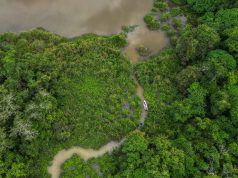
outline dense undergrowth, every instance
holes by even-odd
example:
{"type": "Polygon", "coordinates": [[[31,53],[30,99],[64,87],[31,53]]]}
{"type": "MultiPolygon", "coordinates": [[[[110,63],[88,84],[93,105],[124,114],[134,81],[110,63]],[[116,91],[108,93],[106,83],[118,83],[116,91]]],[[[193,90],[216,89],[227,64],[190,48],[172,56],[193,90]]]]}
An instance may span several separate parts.
{"type": "MultiPolygon", "coordinates": [[[[151,58],[136,65],[135,69],[137,78],[139,82],[145,90],[145,96],[149,104],[149,111],[142,132],[136,132],[129,134],[121,149],[115,151],[112,156],[106,155],[98,160],[92,160],[86,164],[94,172],[92,166],[96,161],[100,166],[100,171],[106,177],[117,177],[150,178],[155,177],[162,178],[203,177],[210,178],[231,177],[233,178],[238,177],[238,106],[238,79],[237,64],[238,56],[237,45],[238,11],[236,3],[227,1],[223,6],[213,3],[211,9],[215,9],[212,12],[202,13],[190,2],[184,7],[187,12],[189,23],[181,32],[172,47],[163,51],[157,56],[151,58]]],[[[209,6],[201,0],[199,2],[209,6]]],[[[74,176],[82,174],[81,172],[74,176]]]]}
{"type": "MultiPolygon", "coordinates": [[[[237,31],[238,25],[238,5],[236,1],[221,0],[221,1],[212,0],[208,1],[199,0],[194,1],[190,0],[186,1],[173,1],[178,3],[188,19],[188,24],[181,32],[171,48],[164,50],[158,55],[136,65],[136,75],[139,82],[145,90],[145,96],[149,104],[149,112],[142,132],[130,134],[120,150],[116,151],[113,156],[107,155],[101,158],[99,162],[101,170],[106,177],[123,177],[146,178],[156,177],[163,178],[176,177],[202,177],[211,178],[230,177],[234,178],[238,177],[238,86],[238,77],[237,62],[238,58],[237,43],[238,35],[237,31]]],[[[163,3],[166,1],[154,1],[163,3]]]]}
{"type": "Polygon", "coordinates": [[[60,149],[78,145],[90,148],[98,148],[102,145],[111,140],[116,140],[120,139],[130,131],[135,129],[138,122],[138,117],[140,113],[139,104],[139,100],[135,94],[135,84],[131,77],[132,67],[129,61],[121,54],[120,49],[126,44],[125,36],[121,34],[108,37],[99,37],[95,35],[85,35],[81,37],[70,40],[65,39],[40,29],[36,29],[29,32],[24,32],[17,35],[13,33],[6,33],[0,36],[0,93],[1,97],[0,102],[0,173],[0,177],[46,177],[48,162],[52,159],[54,154],[60,149]]]}
{"type": "MultiPolygon", "coordinates": [[[[39,29],[17,35],[7,33],[0,36],[0,83],[1,105],[0,130],[0,177],[47,177],[46,170],[49,162],[58,150],[79,144],[86,147],[97,148],[111,139],[118,139],[127,135],[124,145],[111,155],[107,154],[100,158],[85,162],[76,155],[62,165],[63,170],[62,177],[103,177],[158,178],[202,177],[211,178],[230,177],[234,178],[238,177],[238,74],[237,66],[238,54],[238,3],[234,0],[173,0],[179,7],[188,20],[188,24],[182,28],[181,23],[174,21],[170,27],[177,25],[179,30],[173,33],[172,38],[176,38],[169,49],[163,50],[160,54],[140,63],[135,66],[135,72],[138,80],[145,90],[145,96],[148,101],[149,110],[145,125],[142,130],[128,134],[137,124],[140,111],[139,100],[135,95],[135,85],[131,78],[132,66],[125,57],[121,54],[120,50],[126,43],[123,35],[116,35],[109,37],[100,37],[93,35],[87,35],[71,40],[67,40],[39,29]]],[[[173,9],[165,1],[156,0],[154,10],[145,19],[149,27],[152,22],[152,29],[159,29],[159,13],[163,10],[164,24],[170,25],[170,17],[173,9]]]]}

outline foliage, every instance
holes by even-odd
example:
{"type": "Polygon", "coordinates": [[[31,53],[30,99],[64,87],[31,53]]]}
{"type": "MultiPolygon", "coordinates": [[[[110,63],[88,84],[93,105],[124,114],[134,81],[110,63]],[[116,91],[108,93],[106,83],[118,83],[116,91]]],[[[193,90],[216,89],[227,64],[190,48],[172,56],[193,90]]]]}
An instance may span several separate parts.
{"type": "Polygon", "coordinates": [[[232,54],[234,54],[237,59],[238,55],[238,39],[237,41],[238,37],[238,27],[236,27],[226,30],[226,34],[227,38],[225,42],[225,47],[229,49],[227,50],[232,54]]]}
{"type": "Polygon", "coordinates": [[[180,37],[176,46],[176,51],[177,49],[178,56],[183,64],[186,65],[195,62],[196,59],[200,59],[204,58],[207,52],[212,49],[216,47],[220,40],[219,34],[213,29],[208,26],[204,25],[200,25],[196,28],[187,27],[183,32],[180,37]]]}
{"type": "MultiPolygon", "coordinates": [[[[238,127],[237,115],[237,79],[238,75],[237,71],[236,30],[237,27],[236,8],[219,10],[222,7],[231,6],[232,2],[229,4],[221,4],[217,7],[215,3],[200,7],[205,9],[197,9],[196,14],[201,13],[199,19],[200,24],[196,26],[189,25],[184,29],[179,37],[176,48],[166,49],[159,55],[141,63],[136,66],[136,73],[139,81],[143,86],[145,90],[145,95],[149,104],[149,111],[144,129],[146,138],[155,138],[165,134],[167,140],[177,149],[183,153],[183,157],[179,157],[179,160],[183,162],[184,167],[180,166],[181,175],[171,176],[172,170],[167,171],[167,176],[174,177],[238,177],[237,165],[236,146],[238,132],[236,128],[238,127]],[[205,15],[201,12],[207,12],[205,15]]],[[[198,3],[205,3],[205,1],[190,1],[192,8],[199,8],[198,3]]],[[[142,157],[148,153],[143,153],[142,157]]],[[[153,175],[149,177],[157,177],[153,175]]]]}
{"type": "MultiPolygon", "coordinates": [[[[168,36],[170,37],[170,41],[172,45],[176,45],[177,43],[177,37],[181,32],[184,27],[185,27],[187,19],[186,18],[183,14],[183,13],[180,7],[178,7],[172,6],[172,3],[168,1],[164,0],[154,0],[154,2],[153,6],[151,10],[144,18],[144,20],[147,26],[150,30],[160,30],[165,31],[168,36]]],[[[186,2],[181,1],[177,1],[174,3],[183,5],[186,2]]]]}
{"type": "Polygon", "coordinates": [[[155,19],[155,17],[153,15],[149,14],[145,16],[144,19],[145,23],[147,24],[148,28],[152,30],[156,30],[159,29],[160,25],[159,21],[155,19]]]}
{"type": "Polygon", "coordinates": [[[86,162],[79,157],[80,156],[74,155],[73,157],[65,162],[62,167],[64,171],[61,173],[61,177],[64,178],[72,178],[70,177],[84,178],[88,176],[96,178],[97,177],[99,177],[96,172],[88,162],[86,162]]]}
{"type": "Polygon", "coordinates": [[[79,144],[82,146],[98,148],[103,144],[113,139],[119,139],[135,128],[138,123],[137,119],[140,113],[139,106],[139,100],[135,95],[135,84],[130,76],[132,71],[131,63],[120,53],[120,49],[126,45],[125,34],[120,34],[107,37],[99,37],[95,35],[84,35],[81,37],[70,40],[65,39],[41,29],[35,29],[28,32],[24,32],[17,35],[13,33],[6,33],[0,36],[0,61],[1,65],[0,80],[0,152],[1,166],[0,177],[46,177],[47,163],[58,150],[79,144]]]}
{"type": "MultiPolygon", "coordinates": [[[[138,178],[161,177],[183,177],[184,173],[184,152],[174,147],[170,141],[165,138],[161,136],[151,139],[145,138],[141,132],[135,132],[128,137],[120,152],[116,153],[120,155],[119,158],[115,156],[112,160],[104,160],[102,165],[110,163],[118,168],[115,173],[112,173],[111,176],[116,177],[129,177],[138,178]],[[112,163],[116,161],[116,165],[112,163]]],[[[101,170],[107,177],[105,167],[101,170]]]]}
{"type": "Polygon", "coordinates": [[[218,9],[218,8],[225,7],[228,2],[229,4],[229,1],[227,0],[205,0],[207,1],[201,0],[187,0],[187,3],[191,6],[193,10],[199,13],[206,12],[212,12],[218,9]]]}
{"type": "MultiPolygon", "coordinates": [[[[214,178],[223,177],[238,177],[238,80],[237,61],[238,53],[237,49],[238,25],[238,3],[234,0],[186,0],[173,0],[181,6],[172,8],[163,0],[155,0],[153,8],[144,19],[150,29],[156,30],[164,27],[174,42],[172,48],[165,49],[158,55],[137,64],[134,69],[119,49],[126,45],[126,33],[134,29],[130,27],[123,27],[124,33],[105,37],[101,37],[91,34],[68,40],[41,29],[36,29],[18,34],[7,33],[0,35],[0,172],[0,177],[47,177],[47,167],[49,162],[58,150],[79,144],[85,147],[97,148],[110,140],[117,140],[127,136],[121,148],[100,158],[85,162],[76,155],[64,163],[62,177],[101,177],[92,165],[96,165],[104,177],[114,178],[125,177],[139,178],[200,177],[214,178]],[[136,85],[130,77],[133,69],[136,77],[145,90],[145,97],[148,103],[149,109],[145,124],[141,131],[130,132],[136,128],[140,111],[139,99],[135,95],[136,85]],[[181,9],[188,15],[189,23],[186,27],[179,16],[181,9]]],[[[144,53],[146,49],[140,49],[144,53]]]]}

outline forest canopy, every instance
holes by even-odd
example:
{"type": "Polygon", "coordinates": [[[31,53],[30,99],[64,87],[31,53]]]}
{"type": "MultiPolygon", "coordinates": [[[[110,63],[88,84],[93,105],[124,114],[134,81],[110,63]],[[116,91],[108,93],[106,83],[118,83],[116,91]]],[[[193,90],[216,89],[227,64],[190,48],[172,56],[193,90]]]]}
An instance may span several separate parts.
{"type": "Polygon", "coordinates": [[[168,48],[133,66],[121,50],[127,45],[125,32],[105,37],[89,34],[72,39],[66,39],[39,28],[18,34],[12,33],[0,34],[0,177],[37,177],[50,177],[47,173],[47,167],[55,154],[62,149],[77,145],[89,148],[98,148],[109,141],[125,138],[123,145],[110,155],[106,154],[100,158],[86,161],[75,155],[62,165],[62,177],[94,177],[123,178],[171,178],[194,177],[217,178],[226,177],[238,178],[238,72],[237,68],[238,54],[238,4],[236,0],[173,0],[173,7],[164,0],[155,0],[153,9],[144,18],[146,25],[152,30],[164,29],[170,37],[171,44],[168,48]],[[135,95],[136,84],[132,76],[133,72],[145,91],[145,97],[149,105],[149,109],[145,124],[141,130],[136,130],[141,112],[140,99],[135,95]],[[186,16],[186,24],[179,20],[186,16]]]}
{"type": "Polygon", "coordinates": [[[0,36],[0,61],[1,65],[0,80],[0,127],[0,177],[43,177],[47,176],[47,167],[48,163],[56,152],[61,149],[80,144],[85,147],[98,148],[102,145],[113,139],[120,139],[130,131],[134,130],[138,123],[137,117],[140,113],[139,104],[139,100],[135,94],[135,84],[131,76],[132,67],[130,63],[123,54],[119,50],[126,44],[125,35],[121,34],[108,37],[99,37],[95,35],[85,35],[76,39],[68,40],[48,32],[42,29],[35,29],[28,32],[24,32],[17,35],[13,33],[6,33],[0,36]]]}

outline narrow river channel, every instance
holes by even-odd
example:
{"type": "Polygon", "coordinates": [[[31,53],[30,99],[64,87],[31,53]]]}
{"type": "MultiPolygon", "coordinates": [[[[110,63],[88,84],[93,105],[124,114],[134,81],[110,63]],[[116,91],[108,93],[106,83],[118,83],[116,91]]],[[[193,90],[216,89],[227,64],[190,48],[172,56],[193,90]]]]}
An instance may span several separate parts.
{"type": "MultiPolygon", "coordinates": [[[[169,42],[165,34],[160,31],[149,31],[143,21],[143,17],[151,8],[154,0],[66,0],[12,0],[0,0],[0,23],[5,25],[0,27],[0,33],[11,31],[15,32],[19,32],[30,29],[34,27],[42,27],[57,34],[67,37],[74,37],[86,33],[95,33],[99,35],[108,35],[121,32],[121,26],[137,25],[134,31],[128,34],[128,46],[122,51],[134,65],[144,58],[139,56],[136,49],[140,46],[148,48],[152,54],[159,52],[163,48],[167,46],[169,42]]],[[[120,142],[112,141],[101,147],[99,150],[87,149],[77,146],[66,150],[62,150],[55,155],[48,170],[49,174],[51,174],[52,178],[59,178],[61,171],[61,165],[74,154],[78,154],[82,158],[86,160],[99,157],[110,152],[114,149],[120,147],[124,140],[123,138],[120,142]]],[[[137,85],[136,93],[142,103],[145,98],[144,95],[144,89],[139,84],[134,74],[132,74],[133,79],[137,85]]],[[[147,112],[143,110],[143,106],[141,103],[142,111],[140,118],[139,117],[140,123],[144,123],[146,118],[147,112]]]]}
{"type": "MultiPolygon", "coordinates": [[[[137,47],[142,46],[146,47],[150,50],[151,54],[156,53],[160,50],[168,45],[168,40],[163,32],[159,31],[152,31],[148,30],[145,24],[144,25],[143,17],[147,11],[149,11],[152,6],[152,0],[146,1],[146,0],[137,0],[138,4],[141,7],[138,14],[140,18],[128,18],[132,20],[129,25],[139,25],[133,32],[129,33],[127,38],[128,46],[124,49],[123,54],[124,52],[134,67],[143,58],[139,56],[137,51],[137,47]],[[141,1],[141,5],[139,3],[141,1]]],[[[51,174],[52,178],[59,178],[61,173],[61,165],[75,154],[79,155],[83,159],[86,161],[92,158],[96,158],[111,152],[115,149],[120,147],[123,144],[124,140],[123,138],[121,141],[112,141],[101,147],[99,150],[87,149],[78,146],[71,148],[67,150],[62,150],[55,155],[51,165],[48,169],[49,174],[51,174]]],[[[132,77],[137,85],[136,94],[140,98],[141,102],[142,112],[139,119],[140,123],[144,124],[147,114],[143,107],[142,103],[145,98],[144,95],[144,90],[142,86],[138,82],[133,72],[132,77]]],[[[103,31],[99,31],[96,27],[92,28],[87,24],[84,28],[92,29],[87,32],[93,32],[99,34],[109,34],[113,32],[117,32],[117,30],[110,30],[100,29],[103,31]]],[[[121,3],[130,6],[130,0],[120,0],[121,3]]],[[[134,5],[132,9],[128,8],[127,17],[124,17],[122,21],[127,19],[128,16],[133,15],[128,13],[132,10],[133,12],[134,5]]],[[[117,5],[118,10],[119,12],[121,7],[123,10],[123,6],[117,5]]],[[[124,25],[128,25],[126,21],[120,23],[124,25]]],[[[105,14],[106,18],[112,14],[105,14]]],[[[107,26],[111,26],[109,19],[107,26]]],[[[89,22],[90,24],[93,22],[89,22]]]]}
{"type": "Polygon", "coordinates": [[[81,147],[74,147],[67,150],[62,150],[59,152],[57,154],[52,162],[52,165],[48,168],[48,172],[51,174],[52,178],[59,178],[60,176],[61,170],[61,166],[64,162],[70,158],[75,154],[79,155],[80,157],[86,161],[89,159],[93,158],[97,158],[105,154],[105,153],[109,153],[113,151],[116,148],[120,147],[124,140],[119,141],[121,142],[112,141],[103,146],[98,150],[89,149],[85,149],[81,147]]]}
{"type": "MultiPolygon", "coordinates": [[[[120,142],[116,141],[112,141],[101,147],[99,150],[87,149],[80,147],[79,146],[71,148],[67,150],[62,150],[59,152],[57,154],[54,158],[51,165],[48,169],[49,174],[51,174],[52,178],[58,178],[60,177],[61,169],[61,165],[75,154],[79,155],[80,157],[86,161],[92,158],[97,158],[105,154],[106,153],[111,153],[114,149],[118,148],[123,144],[124,140],[123,138],[120,142]]],[[[142,26],[142,27],[138,26],[139,32],[138,31],[132,32],[133,33],[128,35],[128,41],[129,45],[125,49],[123,52],[127,55],[132,64],[135,65],[139,62],[140,58],[140,57],[137,53],[136,48],[138,45],[142,45],[146,46],[151,47],[152,52],[156,52],[158,50],[156,50],[158,46],[154,47],[154,46],[147,45],[147,43],[142,43],[148,41],[153,40],[154,37],[161,39],[159,40],[164,40],[163,46],[161,43],[160,50],[168,44],[168,41],[164,38],[164,34],[161,32],[152,32],[152,34],[148,35],[146,27],[142,26]],[[146,34],[140,38],[141,35],[140,33],[141,31],[146,34]],[[139,37],[140,39],[141,40],[137,40],[139,37]]],[[[133,79],[137,85],[136,91],[136,95],[140,98],[141,102],[142,113],[141,114],[139,120],[140,123],[144,124],[147,114],[147,112],[143,109],[143,105],[142,104],[144,99],[145,99],[144,95],[144,91],[143,87],[139,84],[133,72],[132,77],[133,79]]]]}

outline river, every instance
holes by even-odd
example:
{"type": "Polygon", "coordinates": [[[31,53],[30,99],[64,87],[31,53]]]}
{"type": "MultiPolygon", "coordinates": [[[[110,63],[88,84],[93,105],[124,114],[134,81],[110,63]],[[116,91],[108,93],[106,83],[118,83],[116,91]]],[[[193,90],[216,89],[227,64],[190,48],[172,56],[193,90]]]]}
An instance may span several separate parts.
{"type": "MultiPolygon", "coordinates": [[[[87,33],[95,33],[99,35],[108,35],[121,32],[121,26],[135,25],[139,26],[134,31],[128,34],[128,46],[123,51],[134,66],[138,62],[143,58],[139,56],[136,49],[140,46],[148,48],[152,54],[159,52],[162,48],[166,47],[169,43],[165,33],[158,31],[149,31],[143,21],[143,17],[151,8],[154,0],[0,0],[0,25],[0,33],[12,31],[13,32],[19,32],[36,27],[42,27],[57,34],[70,38],[87,33]]],[[[52,178],[59,178],[61,165],[74,154],[77,154],[85,160],[101,156],[106,153],[110,152],[114,149],[120,147],[124,140],[118,142],[112,141],[102,147],[98,150],[87,149],[77,146],[67,150],[63,150],[57,153],[48,169],[49,174],[51,174],[52,178]]],[[[134,74],[132,76],[137,85],[136,93],[142,103],[145,98],[143,88],[138,83],[134,74]]],[[[144,123],[147,114],[144,110],[142,105],[142,113],[139,119],[140,123],[144,123]]]]}
{"type": "Polygon", "coordinates": [[[52,175],[52,178],[59,178],[61,171],[61,166],[64,162],[70,158],[75,154],[79,155],[80,157],[86,161],[91,158],[96,158],[101,156],[105,154],[105,153],[109,153],[113,151],[113,149],[120,147],[124,140],[119,141],[121,142],[112,141],[103,146],[98,150],[89,149],[85,149],[81,147],[74,147],[67,150],[62,150],[59,152],[57,154],[52,162],[52,165],[48,168],[48,172],[52,175]]]}
{"type": "Polygon", "coordinates": [[[42,27],[52,32],[69,38],[81,35],[87,33],[95,33],[99,35],[108,35],[121,32],[121,26],[135,25],[139,25],[132,34],[131,32],[128,37],[129,45],[126,51],[131,61],[135,63],[139,57],[135,51],[135,47],[142,45],[149,48],[152,52],[156,52],[164,47],[169,43],[164,33],[153,31],[149,31],[146,27],[143,21],[143,17],[151,8],[154,0],[0,0],[0,33],[7,32],[19,32],[31,29],[37,27],[42,27]]]}

